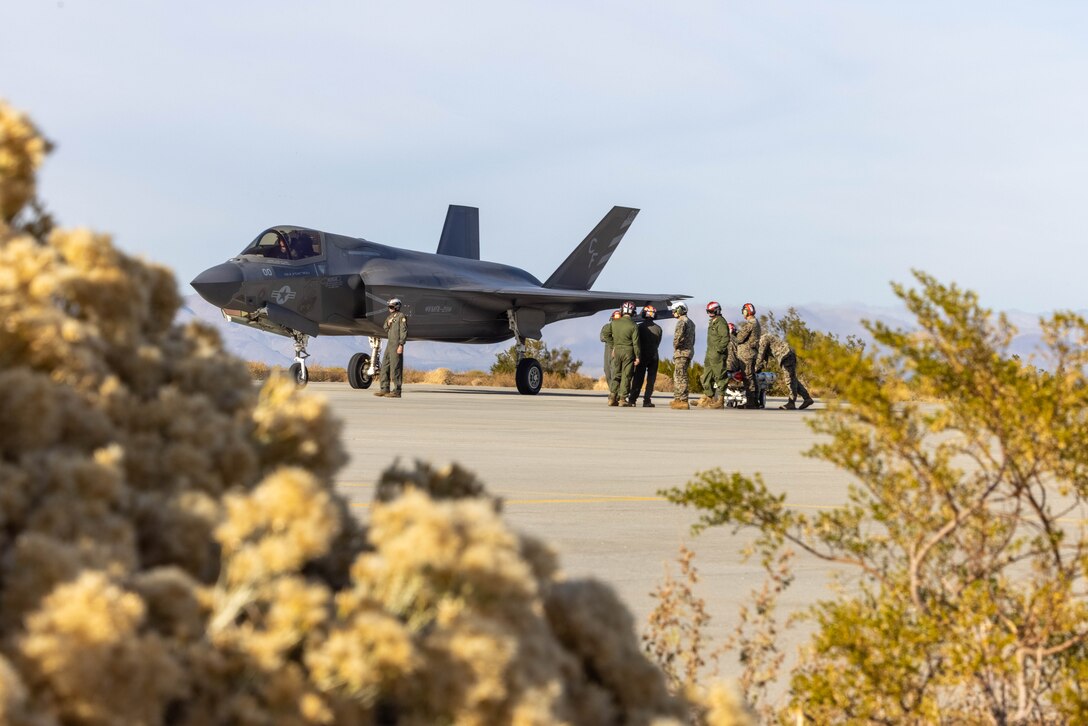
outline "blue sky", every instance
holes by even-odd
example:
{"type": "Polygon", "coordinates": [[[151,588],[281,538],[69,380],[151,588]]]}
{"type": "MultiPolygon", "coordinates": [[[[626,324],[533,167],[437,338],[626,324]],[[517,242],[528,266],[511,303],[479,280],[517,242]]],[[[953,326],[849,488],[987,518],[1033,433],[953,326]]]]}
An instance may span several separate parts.
{"type": "Polygon", "coordinates": [[[683,293],[725,304],[892,303],[889,281],[908,281],[913,267],[977,291],[988,307],[1034,311],[1084,307],[1088,263],[1088,4],[964,2],[404,2],[150,2],[6,0],[1,9],[0,96],[27,112],[58,146],[41,173],[41,193],[63,224],[112,232],[120,247],[175,268],[184,294],[197,272],[236,253],[261,230],[276,223],[298,224],[421,250],[434,250],[448,203],[480,206],[482,257],[523,267],[544,280],[613,204],[640,207],[641,214],[595,287],[599,289],[683,293]]]}

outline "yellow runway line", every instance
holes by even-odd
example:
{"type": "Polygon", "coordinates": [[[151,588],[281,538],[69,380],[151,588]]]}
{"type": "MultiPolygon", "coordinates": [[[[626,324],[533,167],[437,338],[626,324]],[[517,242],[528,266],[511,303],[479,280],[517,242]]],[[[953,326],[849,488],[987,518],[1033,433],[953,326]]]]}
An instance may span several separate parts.
{"type": "Polygon", "coordinates": [[[581,503],[604,503],[627,502],[643,502],[647,501],[662,502],[667,500],[662,497],[638,496],[595,496],[564,498],[534,499],[509,499],[503,500],[503,504],[538,504],[581,503]]]}
{"type": "MultiPolygon", "coordinates": [[[[502,499],[503,505],[540,504],[590,503],[648,502],[646,501],[661,502],[668,501],[661,497],[629,496],[609,496],[605,497],[584,497],[537,499],[502,499]]],[[[352,507],[366,508],[370,507],[370,502],[351,502],[352,507]]]]}

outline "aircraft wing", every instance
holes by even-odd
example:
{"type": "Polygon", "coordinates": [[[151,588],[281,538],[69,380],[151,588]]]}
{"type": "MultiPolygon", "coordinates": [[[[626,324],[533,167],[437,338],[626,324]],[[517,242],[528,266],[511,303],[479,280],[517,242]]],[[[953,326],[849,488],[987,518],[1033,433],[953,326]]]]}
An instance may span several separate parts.
{"type": "MultiPolygon", "coordinates": [[[[642,293],[557,289],[537,287],[514,287],[510,288],[461,290],[452,289],[449,293],[483,309],[492,309],[498,312],[521,307],[536,308],[561,317],[579,317],[603,310],[617,309],[626,301],[634,302],[639,308],[649,303],[662,312],[667,312],[670,303],[691,297],[680,294],[642,293]]],[[[669,314],[658,317],[671,317],[669,314]]]]}

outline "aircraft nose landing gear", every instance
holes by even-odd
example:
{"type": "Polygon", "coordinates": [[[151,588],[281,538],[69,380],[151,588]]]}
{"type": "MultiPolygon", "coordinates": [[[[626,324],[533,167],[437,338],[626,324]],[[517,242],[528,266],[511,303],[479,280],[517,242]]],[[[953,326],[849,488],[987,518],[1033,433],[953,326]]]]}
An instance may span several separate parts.
{"type": "Polygon", "coordinates": [[[292,336],[294,341],[295,353],[294,363],[288,369],[289,373],[299,387],[304,387],[308,382],[308,371],[305,361],[309,356],[306,347],[308,336],[302,333],[296,331],[292,331],[292,336]]]}

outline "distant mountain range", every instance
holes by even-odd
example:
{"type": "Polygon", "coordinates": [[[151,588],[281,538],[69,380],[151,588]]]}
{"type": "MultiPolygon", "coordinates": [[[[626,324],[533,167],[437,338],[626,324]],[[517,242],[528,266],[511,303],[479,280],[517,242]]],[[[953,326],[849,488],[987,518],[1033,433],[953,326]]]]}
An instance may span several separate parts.
{"type": "MultiPolygon", "coordinates": [[[[184,305],[178,316],[178,322],[183,323],[196,319],[209,324],[219,330],[229,351],[243,359],[285,366],[293,362],[293,345],[289,338],[274,335],[226,321],[219,310],[193,293],[184,298],[184,305]]],[[[908,329],[914,327],[912,317],[904,308],[884,307],[855,304],[829,305],[792,305],[809,327],[815,330],[832,333],[842,338],[853,335],[868,339],[860,320],[880,320],[892,326],[908,329]]],[[[409,368],[426,370],[443,367],[456,371],[488,370],[500,352],[510,347],[511,342],[486,345],[436,343],[411,340],[406,352],[406,364],[409,368]]],[[[581,372],[595,377],[602,373],[603,348],[598,334],[610,315],[606,311],[590,317],[564,321],[547,326],[544,331],[544,341],[551,347],[564,347],[570,349],[574,358],[583,362],[581,372]]],[[[308,347],[310,363],[331,366],[344,366],[355,352],[369,351],[368,338],[332,336],[312,339],[308,347]]],[[[1035,351],[1041,340],[1037,314],[1015,311],[1006,313],[1019,332],[1012,344],[1012,352],[1025,356],[1035,351]]],[[[690,314],[698,329],[696,359],[702,361],[706,315],[699,305],[690,314]]],[[[662,321],[665,337],[661,354],[666,355],[674,322],[662,321]]],[[[780,317],[792,306],[782,306],[771,310],[780,317]]]]}

